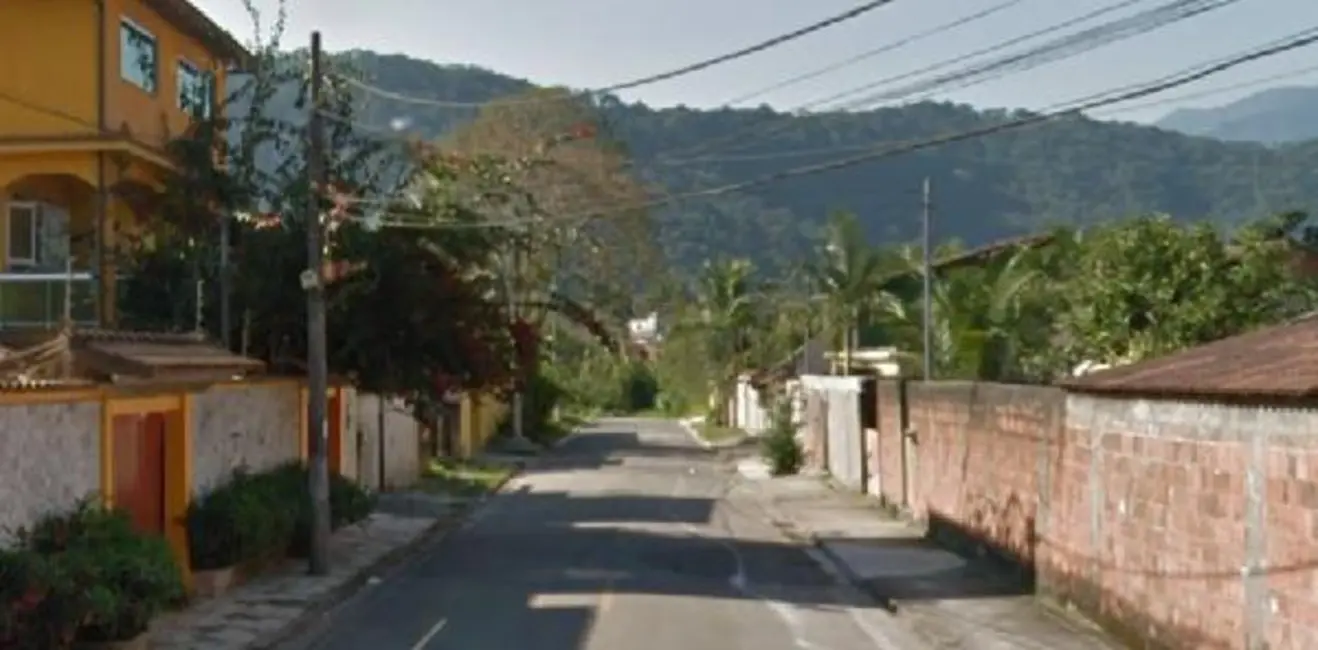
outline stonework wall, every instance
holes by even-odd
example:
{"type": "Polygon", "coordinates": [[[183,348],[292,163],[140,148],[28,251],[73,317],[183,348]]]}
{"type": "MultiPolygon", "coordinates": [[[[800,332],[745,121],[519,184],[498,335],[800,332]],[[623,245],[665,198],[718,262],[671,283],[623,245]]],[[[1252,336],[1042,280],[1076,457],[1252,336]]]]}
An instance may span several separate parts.
{"type": "Polygon", "coordinates": [[[80,499],[99,493],[101,476],[100,463],[100,428],[101,406],[99,401],[25,405],[0,405],[0,542],[8,541],[17,528],[28,525],[46,513],[68,509],[80,499]]]}
{"type": "Polygon", "coordinates": [[[225,480],[236,469],[242,466],[257,472],[299,458],[299,387],[289,382],[219,387],[196,394],[194,400],[194,468],[194,491],[203,491],[225,480]]]}

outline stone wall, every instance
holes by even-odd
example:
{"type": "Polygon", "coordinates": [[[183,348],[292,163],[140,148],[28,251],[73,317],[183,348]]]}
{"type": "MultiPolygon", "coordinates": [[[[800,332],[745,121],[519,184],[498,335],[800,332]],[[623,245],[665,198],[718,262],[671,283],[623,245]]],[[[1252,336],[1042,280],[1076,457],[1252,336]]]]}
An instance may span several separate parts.
{"type": "Polygon", "coordinates": [[[203,491],[224,481],[236,468],[245,467],[257,472],[300,457],[298,446],[301,417],[300,413],[299,384],[290,381],[215,387],[195,395],[193,405],[194,422],[193,435],[194,464],[193,471],[194,491],[203,491]]]}
{"type": "Polygon", "coordinates": [[[0,542],[8,542],[17,528],[28,525],[41,515],[70,507],[80,499],[97,494],[100,489],[101,474],[100,432],[101,404],[99,400],[57,403],[13,404],[0,405],[0,542]]]}

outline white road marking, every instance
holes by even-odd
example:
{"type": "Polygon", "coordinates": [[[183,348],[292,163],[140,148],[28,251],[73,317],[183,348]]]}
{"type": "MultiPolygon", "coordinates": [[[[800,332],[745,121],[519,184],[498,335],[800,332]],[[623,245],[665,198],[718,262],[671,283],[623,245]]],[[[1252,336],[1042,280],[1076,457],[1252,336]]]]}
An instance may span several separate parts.
{"type": "Polygon", "coordinates": [[[427,644],[437,636],[444,628],[447,624],[447,618],[442,618],[437,622],[412,646],[410,650],[423,650],[427,644]]]}

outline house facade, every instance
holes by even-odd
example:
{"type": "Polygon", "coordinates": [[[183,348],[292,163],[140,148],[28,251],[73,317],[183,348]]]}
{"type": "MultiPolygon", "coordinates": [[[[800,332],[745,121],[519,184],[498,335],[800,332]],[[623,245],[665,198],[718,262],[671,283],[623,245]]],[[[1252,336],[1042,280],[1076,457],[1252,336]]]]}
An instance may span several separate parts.
{"type": "Polygon", "coordinates": [[[227,70],[244,63],[248,55],[240,44],[186,0],[17,0],[0,4],[0,36],[10,53],[0,61],[0,327],[44,326],[61,320],[67,299],[76,322],[114,324],[115,256],[127,233],[139,231],[160,194],[160,176],[172,165],[163,150],[168,140],[184,133],[197,116],[208,115],[223,92],[227,70]]]}

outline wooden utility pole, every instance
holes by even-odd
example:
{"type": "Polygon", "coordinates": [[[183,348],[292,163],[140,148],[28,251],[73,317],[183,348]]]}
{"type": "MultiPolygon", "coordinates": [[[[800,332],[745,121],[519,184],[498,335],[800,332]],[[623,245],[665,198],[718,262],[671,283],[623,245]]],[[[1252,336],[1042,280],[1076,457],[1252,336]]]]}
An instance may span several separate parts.
{"type": "Polygon", "coordinates": [[[923,294],[922,299],[923,341],[923,380],[928,381],[933,379],[933,327],[932,278],[933,268],[932,237],[931,180],[927,177],[923,181],[922,196],[922,244],[923,294]]]}
{"type": "Polygon", "coordinates": [[[323,124],[320,112],[323,104],[321,34],[313,31],[310,46],[310,90],[307,157],[309,180],[306,231],[308,269],[303,272],[302,285],[307,292],[308,338],[308,433],[310,465],[308,475],[308,486],[312,501],[312,525],[310,543],[309,573],[319,576],[329,574],[328,546],[330,534],[327,416],[327,393],[328,387],[326,319],[322,266],[322,193],[326,190],[323,124]]]}

